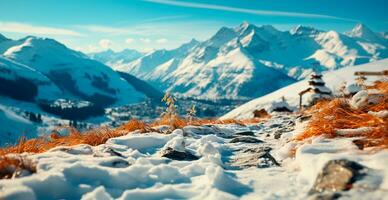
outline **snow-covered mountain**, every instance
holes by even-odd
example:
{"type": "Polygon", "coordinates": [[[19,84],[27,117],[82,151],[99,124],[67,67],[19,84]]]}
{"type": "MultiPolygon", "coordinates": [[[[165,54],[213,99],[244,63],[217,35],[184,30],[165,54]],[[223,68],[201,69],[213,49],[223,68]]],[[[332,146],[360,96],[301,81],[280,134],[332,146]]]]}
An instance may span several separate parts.
{"type": "MultiPolygon", "coordinates": [[[[299,97],[298,93],[305,89],[307,89],[309,86],[308,80],[302,80],[298,82],[285,87],[278,90],[267,95],[257,98],[246,103],[240,106],[226,114],[220,119],[242,119],[251,118],[255,115],[253,113],[255,110],[266,109],[270,108],[275,103],[281,102],[281,99],[284,98],[288,105],[292,108],[297,109],[299,102],[299,97]]],[[[384,59],[375,62],[354,66],[347,67],[333,71],[327,72],[323,74],[323,79],[328,87],[334,94],[338,94],[341,86],[346,82],[346,88],[350,89],[355,82],[356,82],[354,74],[357,71],[373,71],[380,72],[388,69],[388,59],[384,59]]],[[[370,83],[377,80],[382,77],[374,76],[370,76],[367,80],[368,83],[370,83]]]]}
{"type": "Polygon", "coordinates": [[[132,49],[125,49],[121,51],[117,52],[114,51],[110,49],[101,52],[93,53],[89,54],[90,58],[94,59],[103,63],[109,66],[113,66],[121,65],[125,63],[128,63],[139,58],[144,54],[140,52],[132,49]]]}
{"type": "Polygon", "coordinates": [[[25,65],[20,64],[7,58],[0,56],[0,95],[9,97],[17,100],[28,101],[33,101],[36,99],[46,99],[60,96],[62,93],[60,89],[46,76],[38,71],[25,65]]]}
{"type": "MultiPolygon", "coordinates": [[[[37,96],[37,100],[50,100],[60,98],[66,98],[80,100],[87,100],[99,105],[104,106],[112,104],[124,104],[138,102],[144,99],[146,95],[142,91],[138,91],[128,82],[124,79],[116,72],[109,67],[79,52],[70,49],[58,42],[52,39],[29,36],[19,40],[4,39],[0,43],[0,54],[2,54],[1,62],[8,67],[3,69],[13,69],[14,73],[19,72],[25,74],[27,69],[34,72],[26,79],[35,79],[35,81],[46,82],[40,85],[52,85],[57,95],[45,95],[37,96]]],[[[16,75],[22,77],[24,75],[16,75]]]]}
{"type": "Polygon", "coordinates": [[[257,26],[245,22],[234,28],[223,27],[211,38],[202,42],[192,41],[175,50],[160,50],[149,53],[134,61],[114,67],[118,70],[129,73],[153,83],[164,89],[191,96],[210,98],[234,98],[245,97],[249,98],[261,96],[305,77],[313,71],[326,71],[359,64],[366,63],[388,57],[387,40],[383,34],[375,33],[364,25],[359,24],[350,32],[343,34],[333,31],[325,31],[316,29],[312,27],[298,26],[289,31],[280,31],[269,25],[257,26]]]}
{"type": "Polygon", "coordinates": [[[19,116],[13,112],[4,107],[5,106],[0,105],[0,120],[1,124],[0,129],[1,134],[0,141],[0,145],[3,145],[7,143],[9,144],[14,142],[22,136],[27,134],[25,133],[28,133],[28,138],[35,137],[37,137],[37,126],[34,125],[34,123],[26,119],[19,116]]]}

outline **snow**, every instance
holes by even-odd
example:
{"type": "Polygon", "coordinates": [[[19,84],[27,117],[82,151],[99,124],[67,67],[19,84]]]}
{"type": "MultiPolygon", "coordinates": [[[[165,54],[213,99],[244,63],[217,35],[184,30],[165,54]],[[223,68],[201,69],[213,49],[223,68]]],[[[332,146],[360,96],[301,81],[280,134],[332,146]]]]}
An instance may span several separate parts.
{"type": "Polygon", "coordinates": [[[273,112],[275,110],[279,109],[283,109],[285,108],[291,111],[294,109],[291,107],[290,106],[286,101],[280,100],[281,101],[277,100],[276,100],[274,101],[270,103],[272,104],[267,105],[264,109],[269,112],[273,112]]]}
{"type": "Polygon", "coordinates": [[[350,102],[351,107],[356,108],[354,109],[359,109],[363,107],[368,105],[368,95],[369,95],[367,91],[363,90],[361,90],[353,96],[350,102]]]}
{"type": "Polygon", "coordinates": [[[130,62],[142,56],[143,54],[135,50],[131,49],[125,49],[119,52],[114,52],[113,50],[109,49],[104,51],[89,54],[89,56],[93,59],[97,60],[113,68],[116,66],[121,64],[130,62]]]}
{"type": "Polygon", "coordinates": [[[367,113],[369,114],[383,119],[388,117],[388,110],[383,110],[381,111],[376,112],[370,111],[367,113]]]}
{"type": "Polygon", "coordinates": [[[344,92],[346,92],[344,93],[348,95],[350,94],[354,94],[360,91],[361,89],[362,91],[362,87],[355,83],[351,83],[353,84],[346,84],[346,87],[344,92]]]}
{"type": "Polygon", "coordinates": [[[352,135],[357,134],[355,135],[362,134],[367,134],[369,132],[373,131],[373,128],[371,127],[359,127],[361,128],[351,129],[339,129],[335,130],[335,133],[340,136],[352,135]]]}
{"type": "Polygon", "coordinates": [[[23,136],[25,136],[28,138],[32,138],[37,136],[37,127],[31,122],[26,119],[22,118],[12,111],[1,105],[0,106],[0,132],[2,133],[2,137],[0,139],[0,145],[11,144],[12,144],[18,139],[23,136]]]}
{"type": "Polygon", "coordinates": [[[383,97],[383,95],[377,90],[372,89],[370,90],[362,90],[356,93],[349,102],[351,106],[352,107],[356,109],[361,109],[367,106],[367,105],[379,103],[383,97]]]}
{"type": "Polygon", "coordinates": [[[94,147],[87,145],[79,145],[71,147],[58,147],[47,152],[39,154],[23,155],[37,162],[37,173],[32,175],[8,180],[0,180],[0,198],[5,199],[258,199],[305,199],[315,179],[325,163],[330,160],[344,158],[356,161],[368,168],[368,175],[355,184],[376,189],[366,192],[356,188],[343,193],[350,198],[368,195],[380,200],[384,198],[384,189],[388,189],[388,171],[386,167],[388,163],[388,151],[384,150],[376,153],[361,153],[349,138],[328,139],[321,137],[314,138],[306,142],[298,142],[290,140],[303,129],[298,128],[294,130],[289,121],[295,121],[297,116],[290,114],[275,115],[268,121],[247,126],[231,125],[213,125],[212,133],[204,134],[196,134],[201,127],[205,129],[210,126],[191,126],[176,130],[170,135],[151,133],[142,134],[133,132],[121,137],[109,139],[107,143],[94,147]],[[232,160],[243,156],[242,151],[262,147],[272,147],[271,153],[282,166],[238,168],[231,165],[232,160]],[[179,150],[187,150],[198,156],[199,160],[187,161],[178,161],[160,157],[159,151],[167,147],[172,147],[179,150]],[[266,142],[263,143],[230,143],[232,137],[242,131],[252,131],[255,137],[266,142]],[[274,139],[273,134],[284,128],[291,128],[278,139],[274,139]],[[295,158],[291,158],[289,152],[293,147],[298,147],[295,158]],[[221,134],[227,130],[230,134],[221,134]]]}
{"type": "MultiPolygon", "coordinates": [[[[308,80],[303,80],[285,87],[267,95],[258,98],[248,102],[240,106],[220,118],[225,119],[236,118],[240,119],[247,118],[253,118],[253,110],[259,110],[266,107],[274,102],[280,100],[283,96],[289,105],[294,108],[298,108],[299,102],[299,97],[298,93],[305,89],[309,87],[308,80]]],[[[356,66],[343,68],[338,70],[328,72],[323,74],[323,79],[325,82],[327,87],[332,90],[335,94],[339,94],[339,89],[344,82],[348,84],[352,84],[356,83],[354,73],[357,71],[381,71],[386,70],[386,66],[388,63],[388,59],[384,59],[382,60],[366,64],[356,66]]],[[[369,84],[379,79],[379,77],[373,76],[368,77],[366,84],[369,84]]]]}

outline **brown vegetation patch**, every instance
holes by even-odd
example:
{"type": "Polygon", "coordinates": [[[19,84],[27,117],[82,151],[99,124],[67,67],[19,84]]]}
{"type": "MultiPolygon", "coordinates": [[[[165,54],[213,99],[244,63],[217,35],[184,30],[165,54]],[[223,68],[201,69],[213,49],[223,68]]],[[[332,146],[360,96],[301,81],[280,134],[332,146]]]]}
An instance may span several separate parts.
{"type": "Polygon", "coordinates": [[[36,171],[36,164],[30,160],[20,156],[14,157],[0,156],[0,179],[8,179],[14,177],[23,176],[23,172],[28,174],[37,172],[36,171]]]}
{"type": "Polygon", "coordinates": [[[360,109],[353,109],[349,104],[349,99],[342,98],[338,98],[328,101],[321,101],[311,108],[305,111],[307,113],[313,115],[304,133],[298,136],[296,139],[301,140],[315,136],[324,135],[331,138],[338,137],[362,137],[362,139],[356,139],[358,140],[354,143],[361,148],[376,146],[384,148],[388,148],[388,118],[383,119],[367,113],[370,111],[379,111],[388,110],[388,82],[376,82],[375,85],[367,87],[369,89],[375,89],[380,90],[383,95],[383,99],[378,104],[368,105],[360,109]],[[338,130],[345,129],[356,129],[368,126],[368,131],[351,131],[347,134],[338,134],[338,130]]]}

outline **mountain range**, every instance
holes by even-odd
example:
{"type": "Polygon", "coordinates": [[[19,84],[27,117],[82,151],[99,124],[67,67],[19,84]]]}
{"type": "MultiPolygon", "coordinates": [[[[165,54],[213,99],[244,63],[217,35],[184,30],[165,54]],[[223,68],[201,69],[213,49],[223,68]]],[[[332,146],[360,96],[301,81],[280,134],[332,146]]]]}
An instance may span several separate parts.
{"type": "MultiPolygon", "coordinates": [[[[68,48],[64,45],[52,39],[29,36],[18,40],[12,40],[0,35],[0,83],[0,95],[7,96],[18,100],[31,101],[50,101],[61,98],[76,100],[86,100],[103,107],[114,104],[125,104],[143,101],[149,91],[138,91],[139,87],[134,87],[132,82],[122,78],[119,74],[106,65],[90,58],[82,53],[68,48]]],[[[138,81],[133,78],[132,81],[138,81]]]]}
{"type": "Polygon", "coordinates": [[[344,33],[333,31],[325,31],[305,26],[298,26],[288,31],[280,31],[270,25],[257,26],[245,22],[234,28],[223,27],[207,40],[200,42],[194,39],[178,48],[170,50],[156,50],[129,62],[116,62],[106,61],[113,69],[128,73],[145,80],[161,90],[171,91],[187,96],[194,96],[200,98],[218,99],[223,98],[253,98],[263,95],[304,78],[314,71],[322,72],[370,62],[388,57],[388,41],[385,33],[375,33],[363,24],[357,24],[351,31],[344,33]]]}

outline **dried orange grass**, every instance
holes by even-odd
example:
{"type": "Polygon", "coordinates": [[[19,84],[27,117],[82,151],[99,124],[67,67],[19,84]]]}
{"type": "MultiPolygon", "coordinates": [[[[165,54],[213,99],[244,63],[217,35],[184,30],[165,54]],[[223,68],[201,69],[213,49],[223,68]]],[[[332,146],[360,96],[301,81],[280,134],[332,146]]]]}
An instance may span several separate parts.
{"type": "Polygon", "coordinates": [[[244,126],[247,124],[252,124],[260,122],[266,119],[267,118],[256,118],[240,120],[232,119],[218,120],[220,119],[195,119],[190,121],[190,120],[185,119],[178,116],[171,117],[173,118],[164,117],[152,123],[151,126],[170,125],[174,129],[178,128],[182,128],[189,125],[199,126],[203,125],[216,124],[238,124],[244,126]]]}
{"type": "Polygon", "coordinates": [[[312,114],[312,117],[307,127],[305,132],[296,138],[298,140],[303,140],[314,136],[323,135],[331,138],[338,137],[364,137],[360,140],[357,140],[358,146],[362,148],[366,147],[377,146],[384,148],[388,148],[388,118],[384,119],[368,114],[368,111],[377,111],[388,110],[388,82],[376,82],[374,86],[367,87],[370,89],[377,89],[381,91],[384,96],[381,102],[375,105],[369,105],[362,109],[354,109],[350,107],[347,99],[334,99],[330,101],[323,101],[318,103],[314,106],[305,112],[312,114]],[[372,127],[371,131],[367,131],[357,134],[349,134],[345,136],[340,136],[336,134],[336,130],[341,129],[356,129],[362,127],[372,127]]]}
{"type": "Polygon", "coordinates": [[[149,127],[143,122],[135,120],[131,120],[126,124],[116,129],[100,128],[92,130],[87,131],[82,133],[73,128],[69,128],[70,134],[66,136],[60,136],[55,133],[51,134],[50,137],[43,137],[26,140],[26,138],[21,138],[16,145],[3,148],[0,148],[0,178],[8,178],[12,177],[13,169],[28,169],[33,172],[33,167],[26,165],[23,159],[10,157],[6,154],[19,154],[27,152],[28,153],[41,153],[58,146],[71,146],[81,144],[88,144],[94,146],[105,143],[108,139],[121,136],[127,134],[132,131],[138,130],[141,132],[147,131],[149,127]]]}
{"type": "Polygon", "coordinates": [[[111,129],[104,127],[91,130],[82,133],[73,128],[69,128],[70,130],[70,134],[66,136],[58,136],[57,134],[53,133],[50,138],[46,137],[41,137],[27,140],[23,138],[15,145],[0,149],[0,155],[5,155],[11,153],[22,153],[26,152],[31,153],[41,153],[58,146],[71,146],[81,144],[88,144],[94,146],[105,143],[109,139],[114,137],[118,137],[126,134],[132,131],[139,130],[143,132],[147,130],[147,126],[142,122],[136,120],[132,120],[123,126],[116,129],[111,129]]]}

